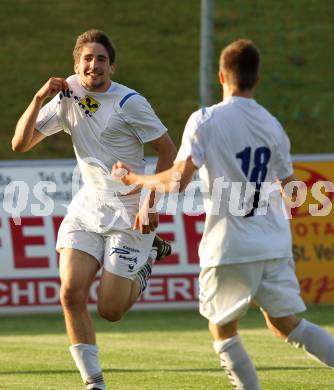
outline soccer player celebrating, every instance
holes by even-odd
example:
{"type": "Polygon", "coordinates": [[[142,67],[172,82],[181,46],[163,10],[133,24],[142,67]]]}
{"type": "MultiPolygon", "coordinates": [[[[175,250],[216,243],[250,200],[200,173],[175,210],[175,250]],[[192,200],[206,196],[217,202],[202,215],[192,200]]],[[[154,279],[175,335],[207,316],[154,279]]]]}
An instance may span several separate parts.
{"type": "Polygon", "coordinates": [[[135,189],[129,193],[129,188],[114,180],[110,174],[113,164],[121,158],[134,172],[143,173],[145,165],[143,144],[149,143],[158,154],[157,172],[169,168],[176,156],[176,148],[167,134],[167,130],[157,117],[146,99],[133,90],[111,80],[115,70],[115,50],[109,37],[103,31],[89,30],[78,37],[73,53],[75,74],[65,79],[52,76],[37,93],[18,122],[12,142],[13,151],[26,152],[47,137],[63,130],[71,135],[74,148],[84,185],[73,199],[68,212],[62,223],[58,233],[57,248],[60,255],[61,301],[63,307],[67,331],[71,344],[70,351],[87,389],[106,389],[99,361],[93,325],[86,306],[89,290],[99,269],[103,267],[98,293],[98,313],[109,321],[118,321],[132,305],[146,287],[154,259],[170,254],[170,245],[153,234],[158,222],[156,213],[150,212],[143,223],[143,219],[154,198],[154,193],[150,193],[139,212],[140,192],[135,189]],[[48,104],[42,106],[48,97],[54,97],[48,104]],[[133,223],[138,230],[132,230],[133,223]]]}
{"type": "Polygon", "coordinates": [[[223,89],[224,97],[221,103],[197,111],[191,115],[185,128],[181,146],[172,168],[153,176],[142,176],[132,172],[131,168],[119,161],[114,167],[114,173],[120,176],[125,184],[135,184],[162,191],[184,190],[197,169],[208,190],[212,195],[203,199],[206,213],[205,227],[199,250],[201,268],[200,279],[200,313],[209,320],[209,327],[214,339],[213,347],[220,357],[221,366],[226,372],[230,381],[237,389],[256,390],[260,388],[256,371],[238,335],[238,322],[246,312],[253,300],[260,306],[268,327],[287,342],[298,348],[302,348],[311,355],[330,367],[334,367],[334,339],[326,331],[304,319],[299,319],[295,314],[305,310],[294,269],[289,221],[285,218],[280,191],[272,192],[267,210],[263,212],[261,189],[264,185],[279,182],[281,190],[294,180],[288,137],[279,123],[267,110],[256,102],[253,97],[259,79],[260,55],[255,45],[250,40],[237,40],[223,49],[220,59],[219,79],[223,89]],[[235,202],[239,203],[239,199],[218,188],[223,179],[225,184],[241,183],[244,190],[248,184],[253,187],[252,196],[243,203],[251,205],[244,210],[243,216],[236,216],[235,202]]]}

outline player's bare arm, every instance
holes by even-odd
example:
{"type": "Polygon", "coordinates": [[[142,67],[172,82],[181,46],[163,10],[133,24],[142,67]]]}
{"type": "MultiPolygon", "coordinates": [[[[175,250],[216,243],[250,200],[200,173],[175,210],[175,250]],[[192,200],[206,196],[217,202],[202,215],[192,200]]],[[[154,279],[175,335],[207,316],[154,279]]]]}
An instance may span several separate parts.
{"type": "MultiPolygon", "coordinates": [[[[158,227],[159,218],[158,213],[154,211],[154,206],[158,200],[157,196],[154,190],[150,190],[150,191],[141,208],[136,216],[134,225],[134,229],[137,229],[143,233],[148,234],[153,231],[158,227]]],[[[150,142],[150,145],[158,155],[158,159],[156,169],[157,173],[167,169],[171,167],[176,156],[176,147],[171,139],[167,133],[155,140],[150,142]]]]}
{"type": "Polygon", "coordinates": [[[43,85],[41,89],[37,92],[26,110],[20,118],[17,124],[12,142],[12,151],[25,152],[29,150],[44,139],[45,135],[36,130],[35,127],[38,115],[46,99],[54,96],[63,89],[68,89],[68,84],[63,78],[52,77],[43,85]]]}
{"type": "Polygon", "coordinates": [[[173,161],[175,160],[177,152],[175,145],[167,133],[159,138],[149,143],[150,145],[158,155],[158,159],[156,167],[156,173],[158,173],[168,169],[173,165],[173,161]]]}
{"type": "Polygon", "coordinates": [[[190,182],[197,168],[194,164],[190,156],[185,161],[178,161],[169,169],[154,175],[139,175],[131,172],[125,164],[121,162],[116,163],[113,168],[113,173],[118,176],[125,185],[135,184],[142,188],[146,187],[157,192],[173,192],[177,188],[180,192],[184,191],[187,186],[190,182]]]}

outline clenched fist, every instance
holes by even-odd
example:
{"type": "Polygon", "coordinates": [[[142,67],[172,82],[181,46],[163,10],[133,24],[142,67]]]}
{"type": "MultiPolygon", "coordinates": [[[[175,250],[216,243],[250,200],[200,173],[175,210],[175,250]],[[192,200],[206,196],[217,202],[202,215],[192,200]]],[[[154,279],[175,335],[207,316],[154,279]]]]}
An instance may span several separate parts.
{"type": "Polygon", "coordinates": [[[36,98],[43,100],[43,101],[49,97],[52,97],[62,90],[64,90],[68,89],[68,84],[65,79],[56,77],[51,77],[42,87],[36,94],[36,98]]]}

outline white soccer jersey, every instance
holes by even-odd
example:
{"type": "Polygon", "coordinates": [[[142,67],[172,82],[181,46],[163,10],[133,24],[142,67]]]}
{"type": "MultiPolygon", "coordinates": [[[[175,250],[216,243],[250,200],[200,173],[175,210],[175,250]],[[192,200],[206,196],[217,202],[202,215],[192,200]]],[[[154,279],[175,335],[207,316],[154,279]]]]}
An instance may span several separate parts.
{"type": "Polygon", "coordinates": [[[63,130],[71,135],[74,149],[84,184],[83,188],[74,198],[69,208],[69,217],[77,219],[89,230],[100,232],[105,232],[107,228],[128,228],[138,209],[139,194],[118,196],[128,192],[129,188],[123,185],[119,180],[115,180],[110,174],[113,164],[120,160],[126,163],[133,172],[143,173],[145,168],[144,151],[143,144],[161,137],[167,130],[157,117],[147,100],[135,91],[113,81],[107,92],[89,92],[82,87],[78,75],[73,75],[67,79],[69,90],[60,93],[41,109],[37,120],[36,129],[48,136],[63,130]]]}
{"type": "Polygon", "coordinates": [[[185,128],[181,146],[176,160],[185,160],[191,155],[194,164],[199,168],[199,174],[207,191],[204,195],[204,208],[207,215],[202,239],[199,250],[201,267],[216,266],[220,264],[238,263],[292,256],[291,249],[291,236],[289,222],[284,215],[281,196],[278,190],[271,193],[269,205],[265,202],[259,203],[262,209],[253,208],[254,190],[263,190],[265,186],[264,182],[273,183],[277,179],[283,179],[293,174],[290,152],[290,144],[287,136],[277,120],[253,99],[238,97],[231,97],[218,104],[197,111],[191,115],[185,128]],[[245,194],[246,182],[251,192],[245,194]],[[265,215],[259,215],[265,211],[267,204],[268,208],[265,215]],[[242,187],[242,192],[237,191],[242,187]]]}

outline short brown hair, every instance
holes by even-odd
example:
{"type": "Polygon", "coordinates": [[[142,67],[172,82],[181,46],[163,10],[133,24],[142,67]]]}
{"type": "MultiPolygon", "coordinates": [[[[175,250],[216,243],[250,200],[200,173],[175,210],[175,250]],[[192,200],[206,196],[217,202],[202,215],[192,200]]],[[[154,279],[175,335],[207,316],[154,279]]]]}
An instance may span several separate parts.
{"type": "Polygon", "coordinates": [[[260,67],[260,55],[259,51],[255,45],[251,40],[241,39],[228,45],[222,50],[220,58],[220,68],[224,73],[227,82],[235,86],[241,91],[254,88],[258,80],[260,67]]]}
{"type": "Polygon", "coordinates": [[[101,44],[105,48],[108,53],[109,59],[109,63],[112,64],[115,62],[116,56],[115,48],[109,36],[104,32],[96,29],[92,29],[85,32],[78,36],[73,52],[74,62],[76,63],[79,61],[82,49],[85,44],[95,42],[101,44]]]}

